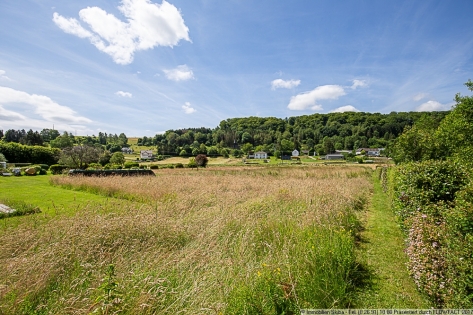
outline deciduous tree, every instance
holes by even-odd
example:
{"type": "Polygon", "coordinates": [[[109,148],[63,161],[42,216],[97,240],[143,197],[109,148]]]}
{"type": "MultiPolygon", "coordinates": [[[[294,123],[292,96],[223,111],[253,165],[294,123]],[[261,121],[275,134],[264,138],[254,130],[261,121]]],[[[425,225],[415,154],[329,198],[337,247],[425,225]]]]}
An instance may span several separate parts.
{"type": "Polygon", "coordinates": [[[77,146],[66,148],[62,150],[59,161],[60,164],[67,165],[72,168],[83,169],[87,168],[87,165],[91,163],[96,163],[99,159],[102,152],[101,150],[95,147],[90,146],[86,145],[77,145],[77,146]]]}

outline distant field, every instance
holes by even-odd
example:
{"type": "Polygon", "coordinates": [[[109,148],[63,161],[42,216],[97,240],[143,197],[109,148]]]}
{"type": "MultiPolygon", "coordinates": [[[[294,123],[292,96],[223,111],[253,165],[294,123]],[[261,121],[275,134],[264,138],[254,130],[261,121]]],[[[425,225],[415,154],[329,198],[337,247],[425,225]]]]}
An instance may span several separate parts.
{"type": "Polygon", "coordinates": [[[110,199],[99,204],[76,206],[75,215],[57,215],[47,220],[37,220],[34,215],[23,217],[17,225],[6,224],[0,232],[0,279],[7,279],[0,283],[0,313],[61,313],[88,314],[94,312],[132,314],[253,314],[298,313],[299,308],[345,308],[355,306],[354,293],[360,280],[355,252],[355,240],[359,227],[358,215],[364,208],[371,190],[371,170],[357,166],[285,167],[259,168],[249,167],[215,167],[201,170],[181,169],[159,170],[156,177],[112,178],[86,178],[62,176],[52,176],[53,185],[49,188],[76,194],[87,192],[99,197],[107,195],[110,199]]]}
{"type": "Polygon", "coordinates": [[[138,141],[139,138],[137,137],[132,137],[130,138],[129,136],[128,140],[128,144],[131,145],[136,145],[138,141]]]}

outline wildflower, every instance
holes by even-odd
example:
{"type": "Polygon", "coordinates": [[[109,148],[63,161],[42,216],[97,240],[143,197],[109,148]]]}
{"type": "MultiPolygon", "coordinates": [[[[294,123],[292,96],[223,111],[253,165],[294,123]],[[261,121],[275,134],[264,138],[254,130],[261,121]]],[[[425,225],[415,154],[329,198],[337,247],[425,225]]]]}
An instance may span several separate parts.
{"type": "Polygon", "coordinates": [[[259,270],[257,273],[258,278],[259,277],[261,276],[261,272],[259,270]]]}

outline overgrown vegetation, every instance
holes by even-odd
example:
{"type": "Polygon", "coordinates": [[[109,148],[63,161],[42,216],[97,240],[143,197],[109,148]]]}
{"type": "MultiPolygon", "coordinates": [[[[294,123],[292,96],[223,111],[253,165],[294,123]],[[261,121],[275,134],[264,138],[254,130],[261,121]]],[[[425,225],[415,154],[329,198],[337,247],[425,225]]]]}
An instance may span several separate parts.
{"type": "Polygon", "coordinates": [[[70,312],[85,314],[92,312],[119,311],[125,314],[228,313],[258,313],[297,312],[302,307],[330,307],[343,308],[353,306],[353,293],[359,281],[359,267],[354,254],[356,235],[359,229],[358,214],[364,207],[370,192],[370,170],[360,167],[324,167],[271,168],[220,168],[203,169],[198,172],[187,169],[161,170],[156,178],[90,178],[50,177],[58,185],[70,185],[79,189],[92,188],[137,196],[145,203],[141,205],[112,202],[80,209],[73,217],[59,215],[39,222],[25,216],[19,225],[4,227],[0,233],[0,278],[7,281],[0,294],[0,312],[7,313],[59,313],[66,309],[70,312]]]}
{"type": "MultiPolygon", "coordinates": [[[[473,308],[473,201],[471,197],[473,192],[473,183],[471,179],[473,151],[473,97],[456,94],[457,104],[449,115],[438,124],[427,124],[407,130],[396,142],[394,154],[397,162],[402,164],[391,171],[390,186],[394,208],[405,230],[408,245],[406,250],[409,257],[408,267],[420,291],[426,293],[437,308],[473,308]]],[[[473,82],[467,81],[466,86],[473,92],[473,82]]]]}

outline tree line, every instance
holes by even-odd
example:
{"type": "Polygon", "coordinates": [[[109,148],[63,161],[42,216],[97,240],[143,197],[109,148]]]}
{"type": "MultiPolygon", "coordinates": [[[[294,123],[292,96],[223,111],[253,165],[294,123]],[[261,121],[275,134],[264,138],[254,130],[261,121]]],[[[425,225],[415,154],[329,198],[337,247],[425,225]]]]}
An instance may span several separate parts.
{"type": "MultiPolygon", "coordinates": [[[[232,118],[224,120],[215,128],[192,128],[169,130],[162,134],[157,134],[153,137],[143,137],[138,139],[138,145],[149,146],[155,146],[160,155],[196,156],[202,154],[213,156],[218,155],[239,157],[251,151],[263,151],[277,156],[291,152],[295,149],[304,150],[321,155],[331,153],[337,150],[354,150],[360,148],[391,148],[391,144],[406,130],[425,121],[431,126],[438,126],[448,113],[444,111],[436,112],[392,112],[388,114],[356,112],[321,114],[316,114],[285,118],[263,117],[232,118]]],[[[4,133],[0,129],[1,142],[41,146],[61,149],[70,148],[77,145],[86,145],[100,149],[109,153],[120,152],[123,147],[129,147],[128,138],[124,133],[116,134],[99,133],[98,136],[75,136],[71,133],[65,132],[61,134],[55,129],[44,129],[40,132],[10,129],[4,133]]]]}
{"type": "Polygon", "coordinates": [[[413,126],[415,122],[423,119],[431,121],[437,124],[448,114],[445,110],[435,112],[393,112],[389,114],[353,112],[308,115],[288,118],[263,117],[231,118],[223,121],[215,128],[192,128],[169,130],[162,134],[158,134],[153,137],[138,138],[138,144],[158,147],[163,154],[195,155],[200,153],[223,154],[231,150],[252,151],[264,151],[270,154],[276,154],[282,152],[289,152],[295,149],[300,150],[308,150],[322,155],[334,152],[336,150],[352,150],[360,148],[385,148],[403,132],[405,128],[413,126]]]}

